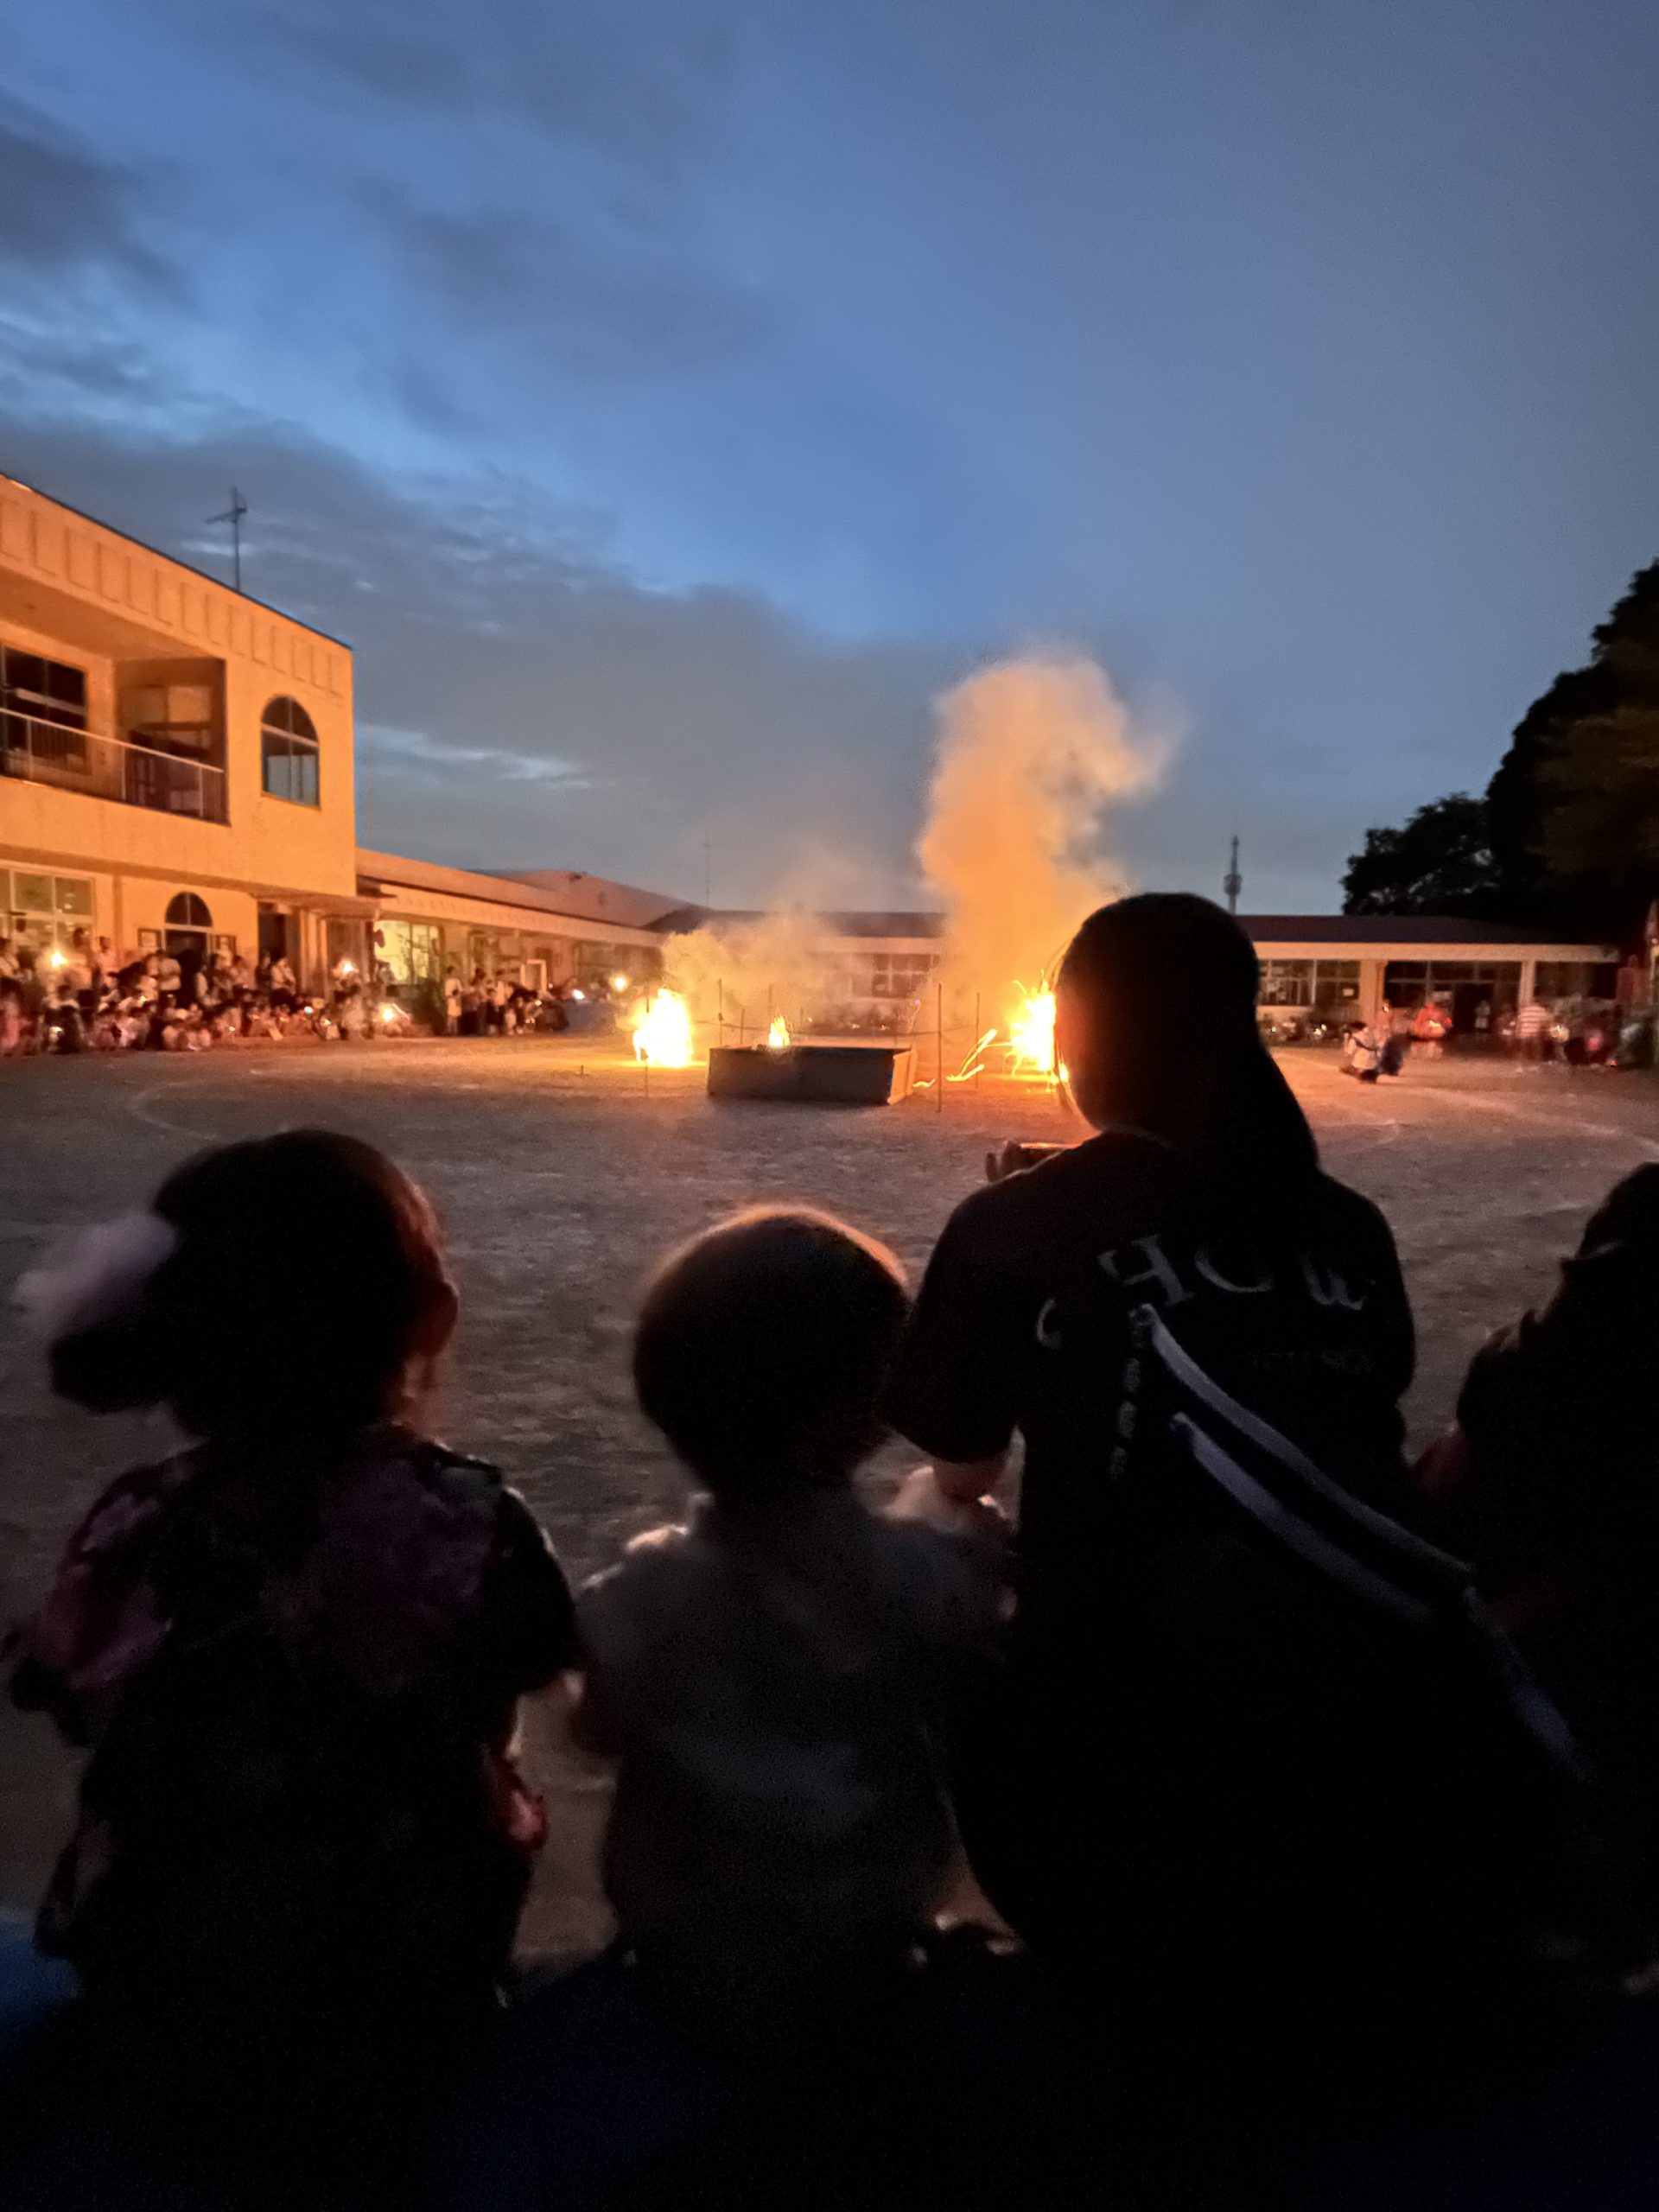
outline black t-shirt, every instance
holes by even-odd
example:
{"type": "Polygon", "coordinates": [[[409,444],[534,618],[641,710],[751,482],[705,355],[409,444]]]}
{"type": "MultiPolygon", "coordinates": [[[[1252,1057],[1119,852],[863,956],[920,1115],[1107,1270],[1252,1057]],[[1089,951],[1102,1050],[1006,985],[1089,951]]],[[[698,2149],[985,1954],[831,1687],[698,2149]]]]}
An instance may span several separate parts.
{"type": "Polygon", "coordinates": [[[1026,1447],[1020,1509],[1021,1640],[1083,1626],[1064,1617],[1096,1605],[1114,1577],[1133,1576],[1136,1484],[1116,1484],[1123,1374],[1134,1311],[1150,1304],[1220,1385],[1288,1434],[1336,1478],[1386,1513],[1405,1505],[1399,1401],[1414,1366],[1413,1324],[1390,1230],[1375,1205],[1331,1178],[1298,1165],[1278,1172],[1264,1154],[1255,1188],[1206,1183],[1172,1148],[1147,1136],[1111,1131],[965,1198],[951,1217],[930,1263],[888,1399],[893,1425],[931,1458],[966,1463],[999,1454],[1018,1432],[1026,1447]]]}

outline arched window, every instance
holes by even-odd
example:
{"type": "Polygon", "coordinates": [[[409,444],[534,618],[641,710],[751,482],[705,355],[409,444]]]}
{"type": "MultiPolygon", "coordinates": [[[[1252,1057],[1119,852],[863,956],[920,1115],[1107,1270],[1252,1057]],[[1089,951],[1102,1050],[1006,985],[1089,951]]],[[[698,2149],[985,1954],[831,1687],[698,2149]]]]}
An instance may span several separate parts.
{"type": "Polygon", "coordinates": [[[198,894],[181,893],[173,898],[167,907],[165,919],[168,929],[209,930],[212,926],[212,915],[207,904],[198,894]]]}
{"type": "Polygon", "coordinates": [[[261,717],[263,788],[265,793],[293,803],[315,807],[320,804],[319,742],[315,728],[305,709],[291,697],[278,695],[266,704],[261,717]]]}

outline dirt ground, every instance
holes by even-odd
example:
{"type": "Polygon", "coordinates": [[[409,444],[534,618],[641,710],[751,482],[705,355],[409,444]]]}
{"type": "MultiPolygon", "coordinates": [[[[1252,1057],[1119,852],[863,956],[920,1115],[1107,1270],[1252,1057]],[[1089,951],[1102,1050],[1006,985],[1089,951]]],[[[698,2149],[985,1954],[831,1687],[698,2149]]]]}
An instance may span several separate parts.
{"type": "MultiPolygon", "coordinates": [[[[58,1232],[142,1201],[171,1166],[205,1143],[297,1124],[328,1123],[384,1143],[428,1185],[442,1212],[465,1316],[446,1386],[442,1431],[457,1447],[495,1459],[533,1503],[573,1577],[606,1563],[629,1535],[671,1512],[681,1494],[673,1469],[631,1406],[626,1335],[639,1281],[663,1248],[747,1199],[798,1198],[829,1207],[884,1238],[917,1268],[957,1198],[977,1179],[986,1145],[1004,1135],[1065,1135],[1065,1111],[1038,1088],[993,1081],[870,1112],[709,1103],[700,1072],[639,1074],[613,1046],[561,1038],[216,1052],[196,1058],[48,1059],[0,1067],[0,1295],[58,1232]]],[[[1588,1206],[1618,1174],[1659,1153],[1659,1089],[1648,1078],[1477,1061],[1413,1062],[1402,1081],[1370,1091],[1342,1077],[1333,1056],[1306,1050],[1284,1056],[1332,1170],[1379,1200],[1394,1221],[1419,1317],[1422,1359],[1411,1411],[1421,1438],[1447,1417],[1464,1363],[1490,1328],[1545,1292],[1588,1206]]],[[[161,1416],[96,1419],[56,1407],[41,1387],[37,1359],[8,1321],[0,1325],[0,1618],[14,1618],[40,1591],[62,1535],[99,1484],[164,1446],[161,1416]]],[[[550,1797],[554,1833],[525,1927],[531,1946],[564,1949],[597,1940],[605,1925],[592,1867],[606,1783],[571,1752],[553,1715],[531,1719],[531,1763],[550,1797]]],[[[44,1724],[0,1713],[0,1903],[30,1904],[67,1820],[73,1774],[44,1724]]]]}

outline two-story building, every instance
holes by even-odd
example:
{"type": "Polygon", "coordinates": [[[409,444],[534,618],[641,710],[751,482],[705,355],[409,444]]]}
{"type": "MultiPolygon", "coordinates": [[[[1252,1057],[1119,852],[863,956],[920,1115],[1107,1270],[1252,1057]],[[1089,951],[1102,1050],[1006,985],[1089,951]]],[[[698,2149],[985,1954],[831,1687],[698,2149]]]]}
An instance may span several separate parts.
{"type": "Polygon", "coordinates": [[[217,949],[283,950],[308,984],[342,955],[365,950],[374,902],[359,894],[356,862],[352,652],[342,644],[14,481],[0,477],[0,932],[50,946],[83,927],[121,955],[166,947],[191,962],[217,949]]]}

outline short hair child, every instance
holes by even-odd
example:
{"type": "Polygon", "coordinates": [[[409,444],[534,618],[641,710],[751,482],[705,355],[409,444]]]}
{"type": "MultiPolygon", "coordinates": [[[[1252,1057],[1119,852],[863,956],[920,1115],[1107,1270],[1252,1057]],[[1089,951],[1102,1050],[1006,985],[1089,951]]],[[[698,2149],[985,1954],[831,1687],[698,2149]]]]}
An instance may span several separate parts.
{"type": "Polygon", "coordinates": [[[884,1433],[877,1408],[909,1309],[901,1270],[887,1249],[822,1213],[792,1209],[747,1211],[699,1236],[669,1259],[647,1292],[637,1328],[633,1365],[639,1399],[702,1491],[685,1525],[654,1530],[578,1596],[589,1675],[578,1732],[621,1761],[604,1852],[606,1884],[626,1943],[671,2004],[736,2037],[796,2033],[842,2018],[898,1967],[954,1866],[955,1835],[932,1727],[961,1669],[993,1632],[995,1569],[984,1552],[962,1538],[878,1517],[856,1496],[852,1478],[884,1433]]]}
{"type": "Polygon", "coordinates": [[[205,2120],[268,2112],[291,2149],[328,2116],[353,2126],[406,2091],[471,2013],[486,2011],[506,1959],[542,1823],[510,1751],[518,1696],[550,1681],[575,1656],[569,1594],[538,1528],[493,1469],[429,1441],[416,1425],[424,1384],[457,1312],[430,1206],[415,1185],[372,1145],[331,1132],[300,1129],[205,1152],[169,1176],[149,1209],[101,1229],[29,1287],[60,1393],[95,1411],[168,1403],[198,1443],[111,1484],[72,1538],[46,1606],[8,1641],[17,1701],[49,1710],[70,1741],[90,1746],[77,1823],[40,1914],[39,1941],[79,1969],[91,2021],[109,2025],[162,2095],[187,2089],[205,2120]]]}
{"type": "Polygon", "coordinates": [[[903,1269],[887,1249],[826,1215],[809,1211],[754,1209],[693,1241],[670,1257],[648,1290],[636,1326],[632,1370],[640,1407],[705,1488],[728,1503],[759,1503],[797,1484],[840,1483],[875,1448],[882,1433],[876,1406],[909,1312],[903,1269]]]}

